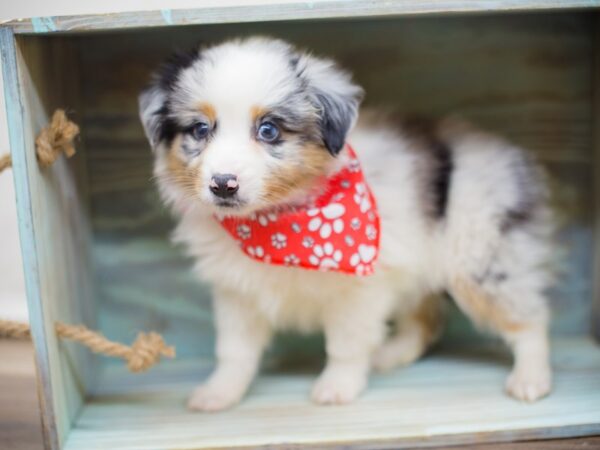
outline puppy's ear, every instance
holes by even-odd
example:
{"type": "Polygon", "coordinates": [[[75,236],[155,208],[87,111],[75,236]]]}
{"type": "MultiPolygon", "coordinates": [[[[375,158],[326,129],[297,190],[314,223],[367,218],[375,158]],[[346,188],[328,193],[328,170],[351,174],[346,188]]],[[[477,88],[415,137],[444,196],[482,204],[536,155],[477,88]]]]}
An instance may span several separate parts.
{"type": "Polygon", "coordinates": [[[139,113],[145,134],[151,145],[152,149],[156,149],[157,146],[162,139],[164,125],[168,118],[168,109],[166,103],[167,96],[157,83],[142,91],[139,97],[139,113]]]}
{"type": "Polygon", "coordinates": [[[363,97],[363,89],[352,81],[350,74],[336,66],[334,62],[305,54],[298,57],[296,67],[298,75],[306,81],[311,101],[317,108],[319,115],[321,136],[326,147],[332,155],[337,155],[343,148],[347,134],[354,124],[358,114],[358,108],[363,97]]]}
{"type": "Polygon", "coordinates": [[[169,142],[174,138],[177,128],[174,121],[170,118],[168,100],[168,94],[174,90],[182,71],[190,67],[201,58],[198,46],[186,52],[177,52],[170,56],[161,66],[158,71],[154,74],[152,84],[139,95],[139,114],[146,135],[153,149],[157,148],[158,144],[164,141],[169,142]]]}

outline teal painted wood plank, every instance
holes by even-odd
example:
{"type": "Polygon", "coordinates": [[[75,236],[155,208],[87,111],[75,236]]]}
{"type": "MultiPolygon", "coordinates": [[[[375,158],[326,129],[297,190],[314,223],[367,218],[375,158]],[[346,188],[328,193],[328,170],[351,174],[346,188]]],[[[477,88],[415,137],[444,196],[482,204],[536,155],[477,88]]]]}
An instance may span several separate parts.
{"type": "Polygon", "coordinates": [[[253,448],[338,448],[343,445],[346,449],[409,448],[456,444],[507,441],[522,439],[568,437],[600,433],[600,349],[588,338],[562,339],[553,341],[554,391],[549,397],[535,404],[523,404],[506,397],[502,391],[503,382],[510,369],[511,358],[507,350],[501,346],[443,348],[413,365],[386,375],[373,375],[368,392],[354,404],[340,407],[321,407],[310,404],[308,393],[318,371],[278,370],[261,375],[242,404],[233,410],[217,414],[190,413],[185,408],[185,400],[193,386],[206,376],[210,364],[200,361],[166,362],[142,376],[127,374],[122,368],[112,367],[107,369],[92,399],[87,403],[66,444],[65,450],[85,449],[138,450],[150,449],[253,448]]]}
{"type": "Polygon", "coordinates": [[[77,57],[72,42],[61,37],[50,39],[35,37],[18,40],[17,57],[25,122],[24,134],[26,145],[25,153],[29,161],[28,184],[30,189],[40,288],[40,297],[46,329],[46,338],[52,382],[50,386],[54,400],[54,410],[60,446],[65,438],[82,404],[88,386],[95,373],[90,352],[81,345],[59,339],[54,332],[54,322],[82,324],[95,328],[93,305],[94,283],[89,265],[90,231],[85,197],[86,187],[77,182],[85,175],[83,146],[77,141],[78,152],[72,159],[58,158],[51,167],[41,169],[36,162],[34,139],[42,127],[47,125],[54,109],[66,106],[71,118],[79,123],[78,114],[82,114],[78,84],[78,66],[72,63],[77,57]],[[68,67],[68,71],[48,70],[49,67],[68,67]]]}
{"type": "Polygon", "coordinates": [[[594,0],[432,0],[425,1],[413,0],[390,0],[384,1],[362,0],[345,1],[335,0],[315,0],[293,3],[280,3],[274,2],[261,5],[227,6],[190,9],[129,12],[108,14],[52,17],[14,20],[4,24],[13,29],[15,33],[26,33],[85,32],[95,30],[101,30],[181,25],[286,20],[334,18],[375,17],[406,15],[450,13],[499,12],[593,8],[600,7],[600,1],[594,0]]]}
{"type": "Polygon", "coordinates": [[[56,409],[52,387],[54,374],[50,372],[49,351],[46,336],[54,330],[47,330],[41,298],[41,288],[39,272],[38,254],[32,208],[31,188],[32,164],[35,164],[35,158],[28,157],[27,151],[30,147],[26,142],[26,127],[21,85],[18,72],[15,37],[10,29],[3,27],[0,31],[0,47],[2,54],[4,89],[10,140],[13,174],[15,186],[18,220],[26,287],[29,316],[32,338],[35,349],[41,413],[46,445],[52,450],[59,449],[58,423],[55,414],[56,409]]]}
{"type": "Polygon", "coordinates": [[[52,17],[34,17],[29,20],[31,20],[31,24],[35,33],[41,33],[57,31],[57,28],[53,21],[52,17]]]}
{"type": "Polygon", "coordinates": [[[15,89],[20,108],[9,112],[9,119],[20,119],[21,127],[14,132],[17,144],[12,149],[15,162],[14,171],[18,206],[25,210],[26,217],[20,215],[26,277],[35,277],[28,282],[28,297],[32,318],[32,330],[40,360],[40,390],[43,404],[49,405],[44,411],[44,420],[47,424],[49,445],[56,449],[61,446],[82,403],[87,386],[94,374],[90,353],[80,345],[59,340],[54,331],[54,324],[58,321],[69,323],[82,323],[93,326],[90,310],[94,288],[88,263],[89,233],[90,228],[86,221],[83,190],[76,182],[81,172],[82,152],[71,159],[59,158],[51,167],[41,170],[37,164],[34,140],[40,129],[48,123],[51,114],[57,107],[67,105],[72,115],[77,109],[77,67],[69,66],[70,70],[64,73],[48,68],[74,59],[73,46],[61,38],[43,39],[37,38],[17,39],[14,48],[15,75],[7,79],[7,89],[15,89]]]}

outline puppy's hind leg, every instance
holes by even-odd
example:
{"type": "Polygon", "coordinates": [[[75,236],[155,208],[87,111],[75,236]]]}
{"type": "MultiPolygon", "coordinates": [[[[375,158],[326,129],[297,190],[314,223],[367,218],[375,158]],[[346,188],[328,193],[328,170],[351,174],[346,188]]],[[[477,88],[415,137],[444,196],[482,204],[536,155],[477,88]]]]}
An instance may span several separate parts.
{"type": "MultiPolygon", "coordinates": [[[[459,307],[475,322],[490,329],[501,336],[511,347],[514,357],[514,366],[506,382],[506,390],[508,394],[522,401],[532,402],[547,395],[551,389],[551,370],[549,360],[548,323],[548,314],[545,297],[533,291],[528,291],[520,286],[514,284],[512,291],[519,303],[518,307],[498,290],[488,289],[478,281],[464,277],[456,277],[451,284],[451,293],[459,307]]],[[[510,281],[505,288],[510,292],[510,281]]]]}
{"type": "Polygon", "coordinates": [[[530,325],[515,332],[506,333],[504,338],[512,347],[515,359],[514,367],[506,382],[506,390],[508,394],[520,400],[532,402],[548,394],[551,389],[551,371],[549,363],[549,346],[546,326],[541,324],[528,324],[530,325]]]}
{"type": "Polygon", "coordinates": [[[411,364],[423,355],[431,344],[435,342],[443,331],[445,311],[442,295],[431,294],[423,299],[416,305],[408,311],[402,307],[398,309],[394,318],[395,326],[394,332],[374,353],[372,364],[375,369],[381,372],[385,372],[399,366],[405,366],[411,364]]]}
{"type": "Polygon", "coordinates": [[[233,293],[220,290],[215,293],[214,306],[216,330],[217,334],[216,351],[217,363],[213,372],[205,383],[197,387],[189,398],[188,405],[189,409],[210,412],[224,410],[238,403],[247,391],[259,367],[262,354],[272,335],[272,331],[265,318],[260,315],[257,310],[247,303],[245,299],[233,293]]]}

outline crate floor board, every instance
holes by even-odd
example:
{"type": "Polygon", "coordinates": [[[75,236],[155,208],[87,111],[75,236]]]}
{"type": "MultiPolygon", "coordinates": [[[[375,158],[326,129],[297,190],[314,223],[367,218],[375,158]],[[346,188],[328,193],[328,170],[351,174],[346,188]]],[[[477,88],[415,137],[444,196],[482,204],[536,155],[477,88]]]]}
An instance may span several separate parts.
{"type": "Polygon", "coordinates": [[[600,434],[600,348],[587,338],[561,338],[553,342],[554,391],[551,396],[535,404],[522,404],[506,397],[501,390],[510,366],[510,356],[500,347],[441,349],[411,367],[372,377],[369,390],[353,405],[334,407],[320,407],[309,404],[307,396],[315,374],[299,374],[291,370],[284,373],[261,375],[243,404],[233,410],[216,414],[189,413],[185,408],[185,399],[191,388],[208,371],[207,363],[185,362],[166,364],[145,375],[127,375],[118,368],[111,368],[104,374],[95,394],[84,406],[66,442],[66,449],[174,449],[260,447],[308,447],[321,448],[346,444],[351,448],[396,448],[472,442],[487,442],[600,434]]]}

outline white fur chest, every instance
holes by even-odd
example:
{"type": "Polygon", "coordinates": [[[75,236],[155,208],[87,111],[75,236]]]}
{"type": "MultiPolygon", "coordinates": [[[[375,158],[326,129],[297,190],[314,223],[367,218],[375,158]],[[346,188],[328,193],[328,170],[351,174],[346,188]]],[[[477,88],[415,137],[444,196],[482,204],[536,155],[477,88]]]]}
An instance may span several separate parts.
{"type": "Polygon", "coordinates": [[[251,302],[264,314],[275,329],[292,329],[302,331],[313,331],[321,327],[327,306],[340,301],[348,301],[348,296],[360,286],[373,283],[375,277],[360,278],[355,276],[338,273],[329,273],[271,265],[253,260],[243,253],[236,243],[214,218],[196,210],[189,210],[183,216],[174,236],[175,241],[183,243],[188,253],[195,258],[195,269],[199,277],[217,288],[235,292],[241,296],[240,301],[251,302]]]}

